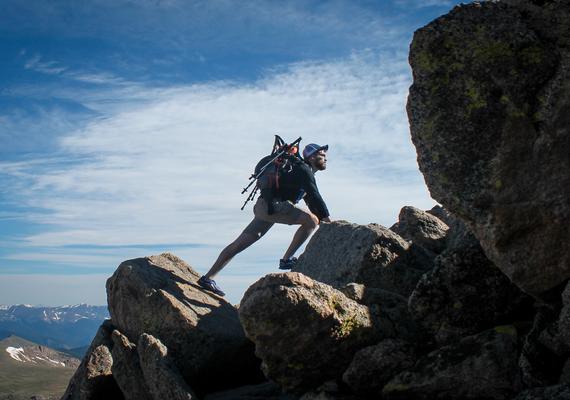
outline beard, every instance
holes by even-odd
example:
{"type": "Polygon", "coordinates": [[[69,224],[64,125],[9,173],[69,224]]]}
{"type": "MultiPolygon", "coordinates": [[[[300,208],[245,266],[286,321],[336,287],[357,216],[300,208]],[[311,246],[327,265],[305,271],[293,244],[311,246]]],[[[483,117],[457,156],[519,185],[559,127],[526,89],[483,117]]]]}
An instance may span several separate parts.
{"type": "Polygon", "coordinates": [[[324,162],[315,163],[315,169],[319,171],[322,171],[326,169],[326,162],[322,161],[324,162]]]}

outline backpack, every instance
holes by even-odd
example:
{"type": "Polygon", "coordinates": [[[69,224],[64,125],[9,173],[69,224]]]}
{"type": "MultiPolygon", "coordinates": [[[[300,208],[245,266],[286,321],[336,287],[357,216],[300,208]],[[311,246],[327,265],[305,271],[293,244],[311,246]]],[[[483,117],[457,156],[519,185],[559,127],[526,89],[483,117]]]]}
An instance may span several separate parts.
{"type": "Polygon", "coordinates": [[[258,191],[268,204],[269,208],[267,213],[272,214],[273,197],[279,189],[280,176],[285,172],[290,172],[296,162],[302,160],[299,154],[299,145],[302,138],[300,137],[290,144],[286,144],[281,137],[276,134],[272,152],[263,158],[255,165],[254,172],[250,177],[250,184],[242,190],[242,194],[246,193],[251,186],[255,183],[255,187],[246,200],[241,209],[242,211],[248,202],[254,200],[258,191]]]}

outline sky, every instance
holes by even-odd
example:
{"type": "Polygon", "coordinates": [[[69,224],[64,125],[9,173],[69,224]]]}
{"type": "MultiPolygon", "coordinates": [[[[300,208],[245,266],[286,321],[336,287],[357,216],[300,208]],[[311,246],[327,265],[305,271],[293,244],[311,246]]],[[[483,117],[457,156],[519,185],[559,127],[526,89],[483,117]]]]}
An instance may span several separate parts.
{"type": "MultiPolygon", "coordinates": [[[[269,153],[276,133],[289,143],[302,136],[302,143],[329,144],[327,170],[316,174],[318,186],[334,220],[392,225],[405,204],[428,210],[434,205],[418,169],[405,109],[407,93],[412,80],[407,57],[413,32],[460,3],[454,0],[294,0],[290,1],[234,0],[69,0],[37,1],[4,0],[0,17],[0,304],[64,305],[81,303],[106,304],[105,281],[122,261],[168,251],[178,255],[203,275],[223,248],[234,239],[252,219],[252,204],[240,211],[246,196],[241,194],[258,159],[269,153]]],[[[274,273],[296,227],[276,224],[264,238],[239,255],[216,278],[230,302],[238,304],[246,288],[267,273],[274,273]]]]}

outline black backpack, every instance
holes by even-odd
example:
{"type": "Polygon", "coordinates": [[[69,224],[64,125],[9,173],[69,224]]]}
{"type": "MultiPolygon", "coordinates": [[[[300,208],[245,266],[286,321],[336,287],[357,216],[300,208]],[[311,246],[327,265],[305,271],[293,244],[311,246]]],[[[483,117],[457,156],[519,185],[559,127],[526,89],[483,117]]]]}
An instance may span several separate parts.
{"type": "Polygon", "coordinates": [[[285,172],[290,172],[296,163],[302,160],[299,154],[299,145],[302,138],[300,137],[290,144],[286,144],[281,137],[275,134],[275,140],[271,154],[264,157],[258,162],[254,169],[254,173],[250,177],[250,182],[248,186],[243,189],[242,194],[246,193],[251,186],[255,183],[256,185],[241,208],[243,210],[248,202],[254,200],[257,193],[259,190],[261,195],[266,201],[269,207],[268,213],[272,214],[273,197],[279,189],[279,183],[281,174],[285,172]]]}

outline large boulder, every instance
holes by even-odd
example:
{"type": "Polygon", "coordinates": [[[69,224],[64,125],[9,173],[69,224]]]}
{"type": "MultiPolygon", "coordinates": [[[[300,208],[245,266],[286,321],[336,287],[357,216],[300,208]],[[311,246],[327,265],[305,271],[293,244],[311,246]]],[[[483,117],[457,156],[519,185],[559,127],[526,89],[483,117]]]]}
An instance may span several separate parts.
{"type": "Polygon", "coordinates": [[[186,381],[199,395],[210,392],[256,382],[260,379],[259,360],[255,358],[253,344],[245,337],[236,308],[222,298],[204,290],[196,284],[199,276],[188,264],[170,253],[124,261],[107,282],[108,307],[114,326],[133,343],[138,343],[143,332],[157,338],[168,349],[170,357],[186,381]]]}
{"type": "Polygon", "coordinates": [[[437,19],[415,33],[410,52],[414,82],[410,89],[407,107],[413,142],[417,150],[419,166],[433,198],[454,214],[465,220],[473,230],[488,257],[523,290],[538,296],[570,278],[570,136],[570,4],[566,1],[509,0],[505,2],[491,1],[475,2],[455,7],[450,13],[437,19]]]}
{"type": "Polygon", "coordinates": [[[517,344],[517,336],[515,328],[511,326],[502,326],[471,336],[465,337],[459,342],[439,348],[419,360],[412,369],[400,373],[383,387],[383,396],[387,399],[403,399],[407,400],[422,399],[510,399],[518,391],[517,344]]]}
{"type": "Polygon", "coordinates": [[[428,252],[419,246],[411,244],[389,229],[377,224],[362,225],[354,224],[344,221],[335,221],[321,226],[311,239],[294,270],[321,282],[326,283],[336,288],[341,288],[350,283],[362,283],[367,287],[382,288],[408,297],[422,274],[432,266],[433,256],[428,252]]]}
{"type": "Polygon", "coordinates": [[[453,245],[436,258],[433,269],[424,274],[409,299],[408,305],[411,316],[440,344],[446,344],[495,326],[510,323],[514,320],[528,318],[522,313],[528,308],[532,309],[533,300],[510,281],[485,255],[477,240],[460,224],[455,227],[461,231],[451,232],[453,245]]]}
{"type": "Polygon", "coordinates": [[[111,338],[113,327],[110,321],[106,320],[98,330],[80,365],[71,379],[61,400],[96,400],[101,399],[122,400],[124,397],[112,374],[113,360],[111,352],[113,345],[113,341],[111,338]]]}
{"type": "Polygon", "coordinates": [[[447,232],[449,228],[444,222],[434,215],[427,212],[411,206],[406,206],[401,209],[397,223],[393,225],[390,229],[408,241],[412,242],[426,249],[436,253],[440,253],[445,249],[447,232]]]}
{"type": "Polygon", "coordinates": [[[255,343],[256,353],[262,360],[262,368],[267,377],[275,381],[288,391],[301,393],[317,387],[326,380],[340,377],[350,362],[354,353],[361,348],[372,344],[381,337],[381,327],[375,325],[368,308],[348,298],[344,294],[328,285],[315,281],[301,273],[291,272],[267,275],[254,284],[246,292],[239,307],[239,314],[247,336],[255,343]]]}

